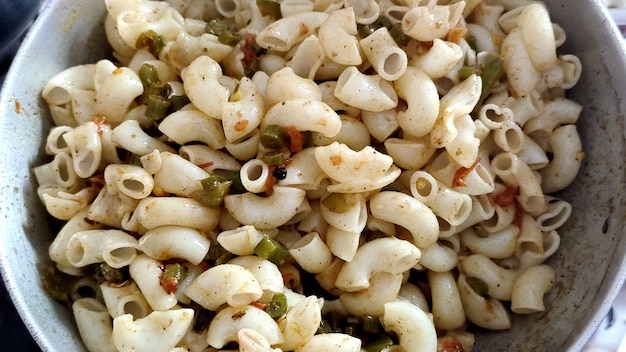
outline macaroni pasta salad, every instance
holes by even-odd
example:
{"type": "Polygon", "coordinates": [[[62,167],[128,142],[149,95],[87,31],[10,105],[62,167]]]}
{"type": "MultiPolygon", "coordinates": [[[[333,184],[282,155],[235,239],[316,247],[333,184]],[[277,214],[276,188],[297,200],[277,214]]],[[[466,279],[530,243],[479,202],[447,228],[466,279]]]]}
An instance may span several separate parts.
{"type": "Polygon", "coordinates": [[[41,92],[55,122],[44,144],[51,161],[34,168],[40,198],[50,215],[63,223],[48,251],[56,271],[42,279],[53,296],[71,306],[83,343],[89,351],[137,351],[162,352],[237,350],[244,352],[295,351],[472,351],[476,328],[499,330],[512,328],[511,315],[545,311],[544,298],[555,282],[555,270],[545,261],[559,248],[559,230],[571,213],[571,204],[553,195],[574,181],[584,155],[575,124],[583,107],[565,96],[581,75],[580,59],[559,49],[567,37],[541,1],[520,0],[105,0],[107,11],[104,28],[113,56],[67,69],[50,79],[41,92]]]}

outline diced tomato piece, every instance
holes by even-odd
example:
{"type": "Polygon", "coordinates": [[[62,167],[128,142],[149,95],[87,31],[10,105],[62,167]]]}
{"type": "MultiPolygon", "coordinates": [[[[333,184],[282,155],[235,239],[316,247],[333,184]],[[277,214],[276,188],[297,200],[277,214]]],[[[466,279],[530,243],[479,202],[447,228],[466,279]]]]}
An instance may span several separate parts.
{"type": "Polygon", "coordinates": [[[268,189],[272,187],[276,184],[278,180],[273,176],[273,172],[276,167],[275,165],[269,165],[269,175],[266,180],[265,185],[268,189]]]}
{"type": "Polygon", "coordinates": [[[99,115],[95,115],[92,117],[92,121],[97,125],[97,131],[99,135],[102,135],[104,133],[105,127],[105,123],[106,119],[104,116],[97,114],[99,115]]]}
{"type": "Polygon", "coordinates": [[[289,147],[290,151],[293,153],[299,152],[303,149],[304,137],[303,133],[292,126],[285,127],[285,132],[289,139],[290,144],[289,147]]]}
{"type": "Polygon", "coordinates": [[[163,289],[168,293],[170,293],[175,292],[178,288],[178,284],[179,284],[177,279],[173,277],[164,277],[160,280],[160,284],[163,289]]]}
{"type": "Polygon", "coordinates": [[[437,352],[464,352],[463,346],[461,344],[455,337],[449,336],[442,336],[437,339],[437,352]]]}
{"type": "Polygon", "coordinates": [[[517,188],[511,187],[506,187],[505,189],[494,196],[492,198],[493,202],[498,205],[503,207],[506,206],[513,204],[515,202],[517,193],[517,188]]]}
{"type": "Polygon", "coordinates": [[[285,285],[289,284],[292,279],[293,281],[294,275],[294,274],[289,272],[283,274],[283,281],[285,285]]]}
{"type": "Polygon", "coordinates": [[[467,185],[464,179],[474,168],[480,161],[482,159],[478,158],[477,158],[471,166],[467,168],[463,167],[460,168],[456,170],[454,176],[453,175],[452,187],[458,187],[467,186],[467,185]]]}
{"type": "Polygon", "coordinates": [[[492,195],[490,198],[494,203],[500,206],[505,207],[511,205],[515,205],[515,214],[513,224],[517,226],[521,229],[523,221],[523,216],[525,211],[519,202],[516,197],[518,190],[516,187],[506,187],[504,190],[495,195],[492,195]]]}

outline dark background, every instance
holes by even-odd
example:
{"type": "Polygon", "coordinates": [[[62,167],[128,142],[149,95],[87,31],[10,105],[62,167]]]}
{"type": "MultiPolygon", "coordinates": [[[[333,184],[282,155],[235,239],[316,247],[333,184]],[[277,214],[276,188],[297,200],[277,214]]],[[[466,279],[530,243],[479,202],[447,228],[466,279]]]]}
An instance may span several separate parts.
{"type": "MultiPolygon", "coordinates": [[[[0,0],[0,83],[2,83],[13,58],[27,30],[38,14],[40,8],[45,0],[0,0]]],[[[0,350],[8,352],[20,351],[35,352],[41,351],[25,327],[10,298],[4,284],[4,280],[0,280],[0,337],[0,350]]]]}

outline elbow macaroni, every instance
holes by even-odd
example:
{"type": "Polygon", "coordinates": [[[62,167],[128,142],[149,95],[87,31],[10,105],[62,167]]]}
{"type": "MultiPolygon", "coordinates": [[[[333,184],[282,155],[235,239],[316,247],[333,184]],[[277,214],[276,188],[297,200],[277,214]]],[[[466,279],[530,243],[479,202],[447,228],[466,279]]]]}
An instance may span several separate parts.
{"type": "Polygon", "coordinates": [[[72,289],[73,311],[82,340],[89,351],[134,351],[220,350],[232,346],[246,352],[313,351],[361,351],[361,339],[348,326],[329,333],[321,330],[332,316],[373,316],[394,341],[390,349],[436,351],[438,332],[471,350],[474,337],[464,329],[471,325],[496,330],[512,328],[510,315],[545,311],[544,297],[559,277],[545,260],[555,253],[561,241],[559,230],[573,212],[569,203],[552,195],[574,182],[585,154],[576,126],[583,107],[564,94],[580,79],[582,63],[576,56],[561,52],[566,33],[551,21],[547,7],[540,1],[466,1],[282,0],[271,15],[254,1],[220,0],[208,5],[200,1],[105,0],[107,12],[104,28],[117,60],[70,67],[48,80],[41,93],[55,123],[43,145],[51,160],[32,169],[47,213],[66,222],[48,248],[56,269],[79,279],[72,289]],[[233,44],[205,30],[212,20],[232,33],[233,44]],[[167,105],[161,118],[149,117],[151,93],[167,105]],[[92,268],[121,274],[123,282],[109,277],[95,281],[92,268]],[[143,47],[152,30],[163,48],[143,47]],[[140,71],[145,63],[155,68],[156,78],[146,78],[140,71]],[[80,298],[80,285],[96,291],[95,298],[80,298]],[[170,264],[180,264],[181,272],[169,272],[170,264]]]}

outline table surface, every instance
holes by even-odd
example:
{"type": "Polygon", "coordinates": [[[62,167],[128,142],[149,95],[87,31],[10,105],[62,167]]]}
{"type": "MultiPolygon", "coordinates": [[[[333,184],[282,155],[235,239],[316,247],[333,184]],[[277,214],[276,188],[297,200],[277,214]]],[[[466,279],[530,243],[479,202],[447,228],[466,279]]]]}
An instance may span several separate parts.
{"type": "MultiPolygon", "coordinates": [[[[19,315],[16,311],[6,290],[3,280],[0,280],[0,336],[2,336],[2,342],[0,342],[0,350],[5,351],[11,351],[40,352],[41,350],[32,338],[23,323],[19,315]]],[[[618,296],[613,307],[592,338],[582,352],[610,352],[615,351],[626,352],[626,343],[621,343],[626,334],[626,286],[618,296]]],[[[615,10],[611,10],[613,16],[620,27],[626,33],[626,9],[619,9],[615,10]]],[[[8,66],[9,62],[0,62],[0,84],[8,66]]]]}

